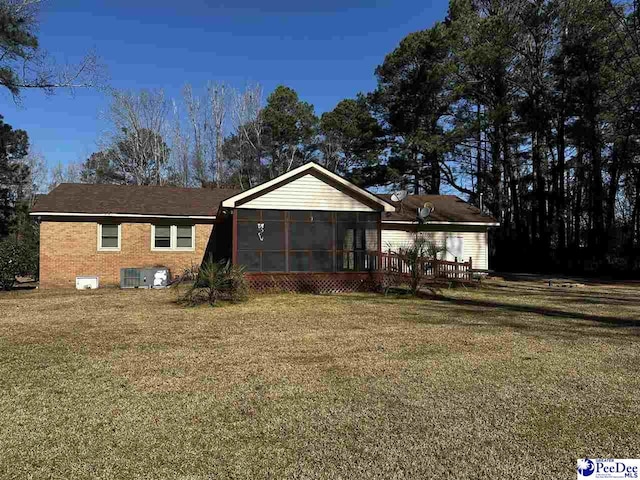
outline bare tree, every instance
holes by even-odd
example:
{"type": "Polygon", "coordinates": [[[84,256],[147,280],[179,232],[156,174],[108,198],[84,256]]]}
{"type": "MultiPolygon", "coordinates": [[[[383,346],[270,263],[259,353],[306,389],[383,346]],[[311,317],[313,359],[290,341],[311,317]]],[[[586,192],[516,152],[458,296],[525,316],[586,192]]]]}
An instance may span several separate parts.
{"type": "Polygon", "coordinates": [[[48,188],[49,192],[62,183],[80,183],[80,178],[81,166],[75,163],[71,163],[63,165],[60,161],[52,170],[48,188]]]}
{"type": "Polygon", "coordinates": [[[173,115],[172,120],[172,148],[171,153],[173,163],[172,167],[175,177],[174,182],[185,187],[189,187],[192,181],[191,174],[189,136],[182,125],[182,119],[178,105],[174,100],[172,104],[173,115]]]}
{"type": "Polygon", "coordinates": [[[202,98],[194,94],[191,84],[186,84],[183,89],[183,97],[187,113],[187,118],[191,135],[191,150],[193,170],[197,181],[203,186],[209,183],[209,178],[207,172],[207,163],[206,159],[208,146],[204,140],[209,128],[209,121],[207,108],[203,106],[202,98]]]}
{"type": "Polygon", "coordinates": [[[189,135],[188,141],[192,162],[193,171],[197,180],[202,186],[214,185],[219,186],[224,176],[222,145],[224,143],[225,123],[229,100],[229,89],[224,83],[208,82],[204,94],[195,93],[190,83],[184,86],[183,93],[183,99],[185,106],[189,135]]]}
{"type": "Polygon", "coordinates": [[[238,143],[238,150],[239,154],[236,160],[238,164],[239,180],[242,188],[245,188],[244,181],[250,189],[259,179],[257,172],[262,154],[263,122],[260,114],[262,110],[262,98],[263,94],[261,85],[257,84],[247,85],[244,90],[234,92],[232,119],[233,123],[233,133],[238,143]]]}
{"type": "Polygon", "coordinates": [[[105,149],[113,152],[115,164],[123,175],[127,183],[138,184],[161,184],[168,163],[169,149],[166,143],[168,124],[168,106],[162,90],[152,91],[144,90],[138,93],[114,91],[112,95],[112,101],[107,115],[111,128],[107,135],[107,145],[105,149]]]}
{"type": "Polygon", "coordinates": [[[44,192],[47,186],[48,172],[44,156],[41,152],[35,152],[31,151],[24,159],[20,161],[28,167],[30,180],[27,186],[29,190],[26,194],[31,200],[35,199],[35,195],[38,193],[44,192]]]}
{"type": "Polygon", "coordinates": [[[0,85],[6,87],[13,96],[14,100],[19,101],[22,89],[40,89],[49,94],[60,88],[72,89],[76,88],[97,87],[104,85],[106,78],[106,71],[95,52],[90,52],[76,65],[57,65],[53,57],[41,48],[38,41],[38,18],[42,0],[0,0],[0,15],[3,25],[0,35],[0,85]]]}
{"type": "Polygon", "coordinates": [[[211,125],[208,136],[210,145],[209,150],[211,155],[210,162],[210,169],[215,183],[219,187],[224,179],[223,156],[222,147],[224,140],[224,131],[227,108],[229,101],[229,91],[227,87],[224,83],[209,83],[207,86],[207,100],[211,125]]]}

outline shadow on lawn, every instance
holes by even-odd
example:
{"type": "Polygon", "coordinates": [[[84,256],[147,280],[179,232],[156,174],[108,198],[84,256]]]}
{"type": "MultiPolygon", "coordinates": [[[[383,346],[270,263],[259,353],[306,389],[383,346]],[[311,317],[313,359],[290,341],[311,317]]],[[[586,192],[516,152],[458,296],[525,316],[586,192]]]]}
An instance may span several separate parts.
{"type": "MultiPolygon", "coordinates": [[[[422,293],[418,299],[408,296],[398,296],[377,298],[376,302],[386,304],[397,304],[404,301],[418,301],[418,306],[429,311],[429,316],[435,317],[428,321],[434,324],[450,324],[455,323],[456,319],[463,316],[479,317],[480,322],[464,323],[464,325],[475,326],[489,326],[494,325],[525,330],[536,330],[547,332],[563,330],[573,321],[580,321],[593,322],[601,325],[578,325],[579,329],[594,327],[628,328],[632,329],[640,327],[640,319],[633,319],[616,316],[605,316],[575,311],[566,311],[548,306],[524,304],[514,304],[488,300],[449,297],[441,293],[431,294],[422,293]],[[539,322],[528,324],[526,320],[520,321],[513,315],[515,313],[534,314],[544,318],[563,320],[562,324],[555,323],[550,324],[551,328],[542,327],[539,322]],[[442,310],[435,305],[447,304],[451,306],[450,314],[447,319],[437,320],[438,314],[442,310]],[[501,318],[508,314],[508,319],[501,318]],[[428,301],[423,303],[419,300],[428,301]]],[[[364,295],[350,295],[341,298],[349,302],[370,301],[372,297],[364,295]]],[[[640,331],[629,331],[630,334],[640,336],[640,331]]]]}
{"type": "Polygon", "coordinates": [[[474,307],[482,309],[489,309],[501,311],[521,313],[532,313],[546,317],[559,318],[569,320],[580,320],[606,324],[606,326],[627,328],[640,327],[640,320],[626,318],[613,316],[604,316],[574,311],[570,312],[558,309],[551,308],[544,306],[536,306],[523,304],[519,305],[483,300],[453,298],[440,295],[426,297],[438,301],[460,306],[474,307]]]}
{"type": "Polygon", "coordinates": [[[556,298],[560,299],[564,302],[627,306],[636,306],[640,307],[640,290],[631,290],[627,296],[601,292],[595,292],[592,290],[582,291],[578,288],[552,287],[537,285],[531,285],[515,287],[511,285],[492,284],[488,289],[494,289],[498,292],[503,293],[512,293],[520,296],[533,297],[543,295],[547,297],[556,298]],[[635,298],[629,298],[629,295],[635,295],[635,298]]]}

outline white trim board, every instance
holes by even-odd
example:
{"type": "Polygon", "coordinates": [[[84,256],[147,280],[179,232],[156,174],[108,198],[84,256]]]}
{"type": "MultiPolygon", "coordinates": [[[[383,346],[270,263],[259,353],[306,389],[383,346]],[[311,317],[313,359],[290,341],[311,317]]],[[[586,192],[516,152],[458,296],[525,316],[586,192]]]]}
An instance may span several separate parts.
{"type": "Polygon", "coordinates": [[[177,215],[160,215],[138,214],[104,213],[78,213],[66,212],[68,213],[60,212],[31,212],[30,216],[66,216],[89,217],[103,217],[126,218],[156,218],[179,219],[211,220],[215,220],[217,216],[199,216],[177,215]]]}
{"type": "Polygon", "coordinates": [[[404,221],[386,220],[382,220],[382,224],[393,224],[416,225],[455,225],[480,226],[495,227],[500,226],[499,222],[486,223],[484,222],[460,222],[438,221],[427,221],[422,223],[415,221],[404,221]]]}
{"type": "MultiPolygon", "coordinates": [[[[341,185],[367,199],[382,206],[385,212],[396,212],[396,207],[373,194],[355,185],[336,174],[313,162],[303,165],[269,181],[245,191],[227,199],[222,202],[222,207],[227,208],[235,208],[237,202],[247,197],[258,193],[302,173],[314,170],[341,185]]],[[[283,204],[283,210],[289,207],[283,204]]]]}

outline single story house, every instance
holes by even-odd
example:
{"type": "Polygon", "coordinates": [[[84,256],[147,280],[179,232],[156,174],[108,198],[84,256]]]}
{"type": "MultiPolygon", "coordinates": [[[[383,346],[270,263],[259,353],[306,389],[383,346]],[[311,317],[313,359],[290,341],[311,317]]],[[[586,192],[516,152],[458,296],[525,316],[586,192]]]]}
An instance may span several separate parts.
{"type": "Polygon", "coordinates": [[[472,259],[475,269],[488,269],[488,228],[499,225],[496,220],[455,196],[439,195],[410,195],[401,202],[393,202],[390,196],[374,194],[311,162],[253,188],[243,191],[232,189],[198,189],[152,186],[61,184],[49,193],[38,198],[31,214],[40,220],[40,284],[42,288],[73,287],[77,276],[98,276],[101,285],[119,284],[121,268],[166,267],[174,277],[210,255],[217,259],[231,259],[234,263],[244,265],[251,278],[286,276],[290,279],[316,275],[325,279],[354,278],[375,269],[381,253],[408,245],[416,235],[424,235],[447,248],[447,258],[472,259]],[[418,221],[416,211],[429,201],[436,207],[426,221],[418,221]]]}

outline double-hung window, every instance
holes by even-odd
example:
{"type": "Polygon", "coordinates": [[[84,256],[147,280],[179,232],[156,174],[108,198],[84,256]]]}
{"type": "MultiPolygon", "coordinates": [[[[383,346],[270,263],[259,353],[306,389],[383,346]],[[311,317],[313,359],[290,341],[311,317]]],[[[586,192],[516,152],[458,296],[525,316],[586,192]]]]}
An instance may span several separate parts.
{"type": "Polygon", "coordinates": [[[152,225],[151,250],[158,251],[191,251],[195,250],[195,225],[152,225]]]}
{"type": "Polygon", "coordinates": [[[189,249],[193,248],[194,244],[194,227],[190,225],[185,226],[179,225],[175,227],[176,231],[176,240],[175,245],[177,249],[184,248],[189,249]]]}
{"type": "Polygon", "coordinates": [[[171,249],[171,233],[172,227],[170,226],[159,225],[154,227],[153,247],[157,249],[171,249]]]}
{"type": "Polygon", "coordinates": [[[98,251],[120,251],[121,243],[121,224],[98,224],[98,251]]]}

